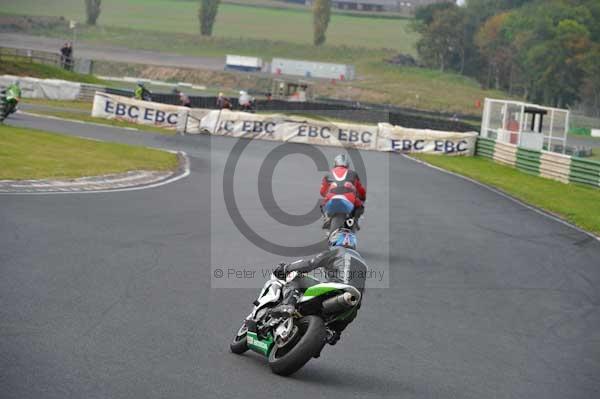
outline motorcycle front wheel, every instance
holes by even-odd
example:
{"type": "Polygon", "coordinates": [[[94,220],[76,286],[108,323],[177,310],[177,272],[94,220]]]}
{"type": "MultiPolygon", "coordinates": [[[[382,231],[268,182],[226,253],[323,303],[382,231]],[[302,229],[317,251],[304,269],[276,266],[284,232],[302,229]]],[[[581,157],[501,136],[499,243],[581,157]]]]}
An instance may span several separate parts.
{"type": "Polygon", "coordinates": [[[243,354],[249,349],[247,343],[247,329],[244,322],[242,326],[238,331],[236,335],[233,339],[230,345],[230,349],[232,353],[237,354],[243,354]]]}
{"type": "Polygon", "coordinates": [[[0,103],[0,122],[2,122],[7,116],[6,110],[8,105],[6,104],[4,100],[3,99],[0,103]]]}
{"type": "Polygon", "coordinates": [[[268,359],[269,365],[273,373],[284,376],[290,375],[301,368],[313,357],[318,355],[324,346],[326,338],[326,329],[323,320],[317,316],[305,316],[295,321],[295,325],[297,329],[293,336],[289,338],[285,345],[280,345],[277,341],[273,346],[268,359]]]}

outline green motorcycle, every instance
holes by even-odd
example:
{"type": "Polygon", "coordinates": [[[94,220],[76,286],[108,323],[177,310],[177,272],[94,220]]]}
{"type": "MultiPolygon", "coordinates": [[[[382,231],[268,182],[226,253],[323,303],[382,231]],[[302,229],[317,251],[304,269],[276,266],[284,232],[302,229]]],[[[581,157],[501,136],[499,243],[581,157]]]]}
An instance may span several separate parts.
{"type": "Polygon", "coordinates": [[[16,108],[18,103],[21,96],[21,89],[17,84],[13,84],[6,89],[0,92],[0,122],[2,122],[12,113],[16,112],[16,108]]]}
{"type": "Polygon", "coordinates": [[[272,371],[276,374],[287,376],[295,372],[305,365],[311,358],[318,358],[323,348],[334,337],[334,331],[328,326],[337,321],[353,318],[360,306],[361,292],[355,287],[341,283],[323,282],[309,276],[302,276],[295,272],[290,272],[285,281],[278,279],[274,274],[265,284],[258,298],[254,303],[255,307],[239,329],[230,346],[231,351],[236,354],[241,354],[250,349],[266,357],[272,371]],[[307,287],[297,305],[297,312],[291,317],[282,317],[273,315],[271,310],[282,302],[284,285],[296,278],[303,278],[303,285],[307,287]]]}

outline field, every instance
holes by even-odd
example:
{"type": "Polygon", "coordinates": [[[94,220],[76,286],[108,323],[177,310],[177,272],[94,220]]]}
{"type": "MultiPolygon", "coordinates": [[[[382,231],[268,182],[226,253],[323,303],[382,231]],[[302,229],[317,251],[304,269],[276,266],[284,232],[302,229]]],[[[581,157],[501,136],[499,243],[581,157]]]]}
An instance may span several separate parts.
{"type": "Polygon", "coordinates": [[[0,125],[0,180],[40,179],[45,178],[73,178],[118,173],[135,170],[171,170],[177,166],[177,156],[167,152],[122,144],[107,143],[33,130],[0,125]]]}
{"type": "MultiPolygon", "coordinates": [[[[221,4],[216,21],[214,35],[218,37],[284,41],[289,43],[310,44],[312,40],[312,14],[304,9],[281,9],[239,5],[235,4],[221,4]]],[[[187,33],[195,33],[199,31],[197,15],[198,1],[178,0],[103,0],[102,11],[98,24],[162,32],[187,33]]],[[[406,19],[368,17],[333,14],[327,35],[329,44],[370,48],[388,48],[397,52],[414,53],[414,45],[417,35],[409,30],[410,21],[406,19]]],[[[39,0],[0,0],[0,11],[7,14],[16,14],[60,16],[82,22],[85,20],[84,2],[80,0],[47,0],[41,5],[39,0]]]]}
{"type": "MultiPolygon", "coordinates": [[[[505,93],[483,89],[475,80],[460,75],[416,68],[405,68],[387,64],[385,60],[400,52],[415,54],[414,44],[418,37],[409,28],[410,20],[386,17],[333,15],[326,45],[317,48],[310,43],[312,25],[310,12],[303,8],[289,8],[257,7],[263,0],[253,0],[251,5],[222,4],[213,37],[208,38],[199,36],[196,12],[198,1],[178,0],[105,0],[98,27],[80,25],[77,29],[77,40],[99,45],[113,45],[135,49],[191,55],[220,57],[230,54],[258,56],[268,61],[273,57],[281,57],[354,64],[359,78],[351,82],[319,82],[315,89],[316,96],[364,102],[384,103],[411,108],[479,115],[481,111],[473,105],[484,97],[505,98],[505,93]]],[[[270,86],[254,76],[213,71],[173,69],[144,65],[131,65],[106,69],[98,63],[98,73],[114,76],[135,76],[163,80],[174,79],[207,86],[212,91],[234,91],[244,89],[264,91],[270,86]]],[[[40,7],[36,0],[0,0],[1,14],[63,15],[80,21],[84,19],[83,1],[78,0],[50,0],[51,7],[40,7]]],[[[73,33],[64,28],[33,28],[24,33],[68,39],[73,33]]]]}
{"type": "Polygon", "coordinates": [[[481,157],[448,157],[432,155],[417,155],[416,157],[434,165],[471,178],[500,189],[509,194],[519,199],[558,215],[571,222],[600,236],[600,190],[575,184],[565,184],[548,179],[529,175],[511,167],[502,165],[481,157]]]}

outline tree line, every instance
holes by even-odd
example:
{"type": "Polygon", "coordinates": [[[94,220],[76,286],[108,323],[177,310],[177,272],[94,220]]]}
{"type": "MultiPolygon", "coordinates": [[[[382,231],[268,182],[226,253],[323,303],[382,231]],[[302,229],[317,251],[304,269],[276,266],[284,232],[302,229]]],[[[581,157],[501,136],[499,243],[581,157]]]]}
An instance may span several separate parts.
{"type": "MultiPolygon", "coordinates": [[[[325,43],[326,39],[326,32],[330,21],[332,0],[315,0],[313,6],[313,41],[314,45],[319,46],[325,43]]],[[[220,0],[200,0],[198,15],[201,36],[211,36],[213,31],[214,24],[218,13],[218,9],[220,4],[220,0]]],[[[85,0],[87,24],[91,25],[95,25],[100,14],[101,10],[101,0],[85,0]]]]}
{"type": "MultiPolygon", "coordinates": [[[[319,46],[325,43],[326,39],[326,32],[330,21],[332,4],[331,0],[315,0],[313,4],[313,42],[315,46],[319,46]]],[[[198,14],[201,34],[205,36],[211,36],[212,34],[214,24],[218,11],[220,0],[201,0],[198,14]]]]}
{"type": "Polygon", "coordinates": [[[600,0],[468,0],[466,6],[461,7],[451,3],[435,4],[418,9],[413,27],[421,35],[417,45],[419,57],[425,65],[442,71],[450,70],[477,78],[485,87],[505,90],[514,95],[519,95],[528,101],[561,107],[569,106],[584,100],[600,114],[600,0]]]}

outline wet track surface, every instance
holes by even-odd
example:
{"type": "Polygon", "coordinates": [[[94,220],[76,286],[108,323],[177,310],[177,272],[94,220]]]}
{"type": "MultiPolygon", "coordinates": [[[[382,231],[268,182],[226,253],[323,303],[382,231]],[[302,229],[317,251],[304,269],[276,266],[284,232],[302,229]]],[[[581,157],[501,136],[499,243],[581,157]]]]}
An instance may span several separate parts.
{"type": "MultiPolygon", "coordinates": [[[[289,379],[273,376],[261,356],[249,353],[239,357],[229,353],[228,343],[256,296],[258,288],[211,288],[211,275],[215,265],[273,265],[282,258],[254,246],[234,226],[221,199],[221,184],[226,160],[237,140],[228,138],[162,136],[16,115],[10,123],[97,138],[186,151],[192,160],[190,177],[157,189],[107,194],[36,196],[0,196],[0,389],[2,398],[260,398],[264,397],[433,398],[592,398],[600,396],[600,243],[581,233],[474,184],[398,156],[371,152],[361,153],[367,169],[370,201],[358,242],[366,260],[373,265],[389,265],[389,288],[368,289],[360,315],[344,334],[341,341],[289,379]]],[[[317,223],[293,230],[264,215],[257,197],[257,171],[265,157],[279,143],[263,142],[246,147],[244,167],[236,173],[235,196],[243,214],[266,235],[303,243],[320,234],[317,223]]],[[[307,156],[289,155],[278,164],[273,180],[278,204],[289,213],[302,214],[313,208],[321,173],[307,156]]],[[[335,148],[319,148],[330,159],[336,152],[335,148]]]]}

